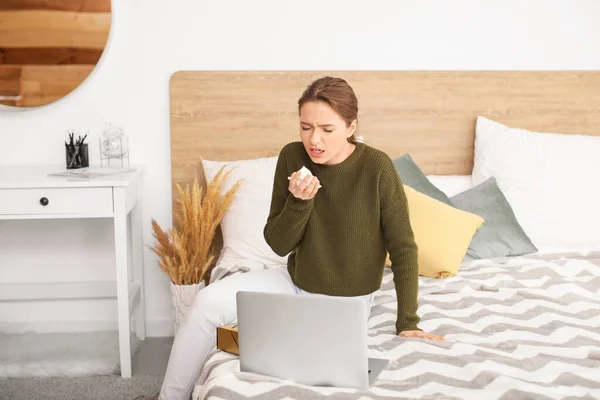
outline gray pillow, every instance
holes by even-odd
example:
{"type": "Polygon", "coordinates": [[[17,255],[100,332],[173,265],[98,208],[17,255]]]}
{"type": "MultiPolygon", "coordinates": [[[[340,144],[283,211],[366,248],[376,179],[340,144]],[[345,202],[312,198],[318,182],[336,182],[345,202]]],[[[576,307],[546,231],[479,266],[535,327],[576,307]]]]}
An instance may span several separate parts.
{"type": "Polygon", "coordinates": [[[538,250],[519,224],[509,203],[499,187],[495,178],[491,177],[482,183],[450,198],[452,205],[462,210],[476,214],[485,219],[484,223],[475,234],[469,246],[466,259],[477,259],[510,256],[515,256],[533,253],[538,250]]]}
{"type": "Polygon", "coordinates": [[[403,184],[409,186],[415,190],[428,196],[438,200],[448,205],[452,205],[450,200],[446,194],[431,183],[426,176],[412,159],[408,153],[393,160],[393,163],[398,173],[403,184]]]}

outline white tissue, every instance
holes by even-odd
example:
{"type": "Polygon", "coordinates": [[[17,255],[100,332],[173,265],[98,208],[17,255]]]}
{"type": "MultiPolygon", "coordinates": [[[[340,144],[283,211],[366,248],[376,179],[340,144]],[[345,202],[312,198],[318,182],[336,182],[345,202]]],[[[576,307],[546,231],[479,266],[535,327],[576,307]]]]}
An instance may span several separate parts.
{"type": "Polygon", "coordinates": [[[300,170],[300,175],[299,180],[301,180],[305,178],[308,175],[312,176],[312,174],[310,170],[307,167],[303,166],[300,170]]]}
{"type": "MultiPolygon", "coordinates": [[[[296,185],[298,185],[300,181],[306,177],[308,174],[308,176],[312,176],[312,174],[310,170],[304,166],[300,169],[300,176],[297,181],[296,185]]],[[[290,177],[289,175],[288,180],[291,180],[291,176],[290,177]]],[[[319,183],[319,188],[323,187],[320,184],[319,183]]]]}

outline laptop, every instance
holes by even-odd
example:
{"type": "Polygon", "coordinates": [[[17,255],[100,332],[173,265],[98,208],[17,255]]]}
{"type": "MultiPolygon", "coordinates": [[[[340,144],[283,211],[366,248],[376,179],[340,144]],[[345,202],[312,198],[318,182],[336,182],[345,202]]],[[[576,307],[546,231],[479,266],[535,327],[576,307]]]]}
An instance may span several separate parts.
{"type": "Polygon", "coordinates": [[[388,363],[388,359],[368,358],[367,329],[368,307],[361,298],[300,295],[239,291],[236,298],[237,304],[239,357],[241,371],[262,374],[313,386],[328,386],[346,388],[368,389],[388,363]]]}

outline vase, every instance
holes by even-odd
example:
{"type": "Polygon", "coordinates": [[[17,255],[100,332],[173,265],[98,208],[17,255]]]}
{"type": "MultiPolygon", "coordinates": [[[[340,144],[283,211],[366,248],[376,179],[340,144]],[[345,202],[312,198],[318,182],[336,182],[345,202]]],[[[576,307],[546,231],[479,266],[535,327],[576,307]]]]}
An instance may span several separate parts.
{"type": "Polygon", "coordinates": [[[178,285],[171,282],[170,284],[172,296],[174,317],[174,334],[176,334],[179,328],[184,321],[187,315],[187,312],[194,302],[197,293],[205,286],[205,282],[194,284],[178,285]]]}

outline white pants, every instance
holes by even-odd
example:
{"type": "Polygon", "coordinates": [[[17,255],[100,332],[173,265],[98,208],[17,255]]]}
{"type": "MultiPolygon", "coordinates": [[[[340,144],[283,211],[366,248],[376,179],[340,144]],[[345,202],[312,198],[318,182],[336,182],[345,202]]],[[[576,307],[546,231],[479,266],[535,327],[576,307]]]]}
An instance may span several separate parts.
{"type": "MultiPolygon", "coordinates": [[[[280,267],[266,270],[252,271],[236,275],[214,282],[200,290],[188,312],[187,317],[180,327],[174,341],[159,398],[161,400],[188,400],[191,396],[202,367],[209,352],[216,347],[216,327],[237,322],[236,293],[241,290],[306,295],[316,295],[312,293],[306,292],[294,285],[286,267],[280,267]]],[[[357,296],[364,299],[370,311],[373,298],[373,294],[357,296]]]]}

